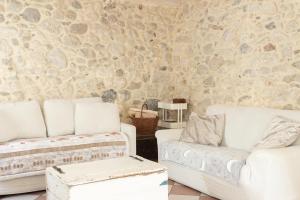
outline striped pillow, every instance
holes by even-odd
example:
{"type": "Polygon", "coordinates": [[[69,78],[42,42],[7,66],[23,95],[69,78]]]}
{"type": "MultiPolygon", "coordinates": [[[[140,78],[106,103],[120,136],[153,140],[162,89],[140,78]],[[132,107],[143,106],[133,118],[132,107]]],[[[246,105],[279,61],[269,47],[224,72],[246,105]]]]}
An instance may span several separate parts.
{"type": "Polygon", "coordinates": [[[277,116],[272,119],[271,123],[267,129],[266,132],[266,137],[265,137],[254,147],[259,149],[264,148],[277,148],[286,147],[292,144],[296,141],[300,134],[300,122],[287,118],[281,116],[277,116]]]}

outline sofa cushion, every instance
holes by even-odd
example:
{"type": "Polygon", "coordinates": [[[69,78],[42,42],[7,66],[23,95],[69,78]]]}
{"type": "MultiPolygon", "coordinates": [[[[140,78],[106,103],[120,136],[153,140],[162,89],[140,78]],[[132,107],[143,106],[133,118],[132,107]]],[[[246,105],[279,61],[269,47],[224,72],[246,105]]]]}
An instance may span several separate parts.
{"type": "Polygon", "coordinates": [[[298,121],[292,120],[288,118],[279,116],[275,116],[270,123],[268,129],[267,127],[266,134],[267,136],[260,141],[255,147],[258,148],[279,148],[286,147],[290,145],[295,142],[300,135],[300,122],[298,121]]]}
{"type": "Polygon", "coordinates": [[[170,141],[164,142],[159,145],[160,160],[164,160],[173,162],[208,174],[216,177],[226,181],[233,184],[238,184],[240,177],[240,172],[242,168],[245,164],[246,160],[249,155],[248,151],[239,150],[231,148],[223,147],[217,147],[206,145],[194,144],[190,143],[186,143],[173,140],[174,141],[170,141]]]}
{"type": "Polygon", "coordinates": [[[0,104],[0,111],[4,111],[7,115],[15,127],[17,132],[18,138],[27,138],[46,137],[46,129],[43,117],[39,103],[36,101],[23,101],[25,102],[8,103],[4,103],[0,104]]]}
{"type": "Polygon", "coordinates": [[[7,180],[16,177],[26,176],[26,174],[34,175],[35,173],[40,174],[40,172],[51,166],[83,162],[101,159],[120,157],[128,154],[128,140],[124,133],[114,132],[116,133],[108,133],[89,135],[84,135],[78,136],[74,135],[60,136],[48,138],[24,139],[17,140],[0,144],[0,180],[7,180]]]}
{"type": "MultiPolygon", "coordinates": [[[[285,110],[265,108],[253,107],[228,106],[224,105],[214,105],[207,108],[207,115],[212,115],[225,113],[226,117],[225,127],[225,131],[222,143],[222,145],[233,148],[243,149],[244,150],[251,151],[254,147],[260,140],[266,136],[265,130],[267,129],[270,122],[274,117],[278,115],[300,121],[300,111],[292,110],[285,110]]],[[[298,139],[294,144],[300,144],[300,139],[298,139]]]]}
{"type": "Polygon", "coordinates": [[[191,114],[188,121],[186,126],[183,130],[179,141],[193,143],[218,146],[221,143],[224,131],[225,123],[225,114],[217,115],[203,116],[199,116],[195,113],[191,113],[191,114]]]}
{"type": "Polygon", "coordinates": [[[10,117],[5,111],[1,110],[0,111],[0,142],[6,142],[15,139],[17,139],[18,135],[17,133],[16,126],[10,117]]]}
{"type": "Polygon", "coordinates": [[[76,104],[75,115],[75,134],[87,134],[94,133],[111,132],[115,132],[120,131],[120,122],[119,111],[117,105],[112,103],[78,103],[76,104]]]}
{"type": "Polygon", "coordinates": [[[47,129],[47,132],[49,137],[62,135],[74,134],[74,123],[75,103],[84,102],[91,102],[89,103],[97,102],[101,102],[101,99],[97,97],[93,98],[85,98],[70,100],[56,99],[50,100],[46,100],[44,103],[44,112],[47,129]]]}
{"type": "Polygon", "coordinates": [[[45,120],[47,128],[47,133],[49,137],[63,135],[73,134],[74,132],[74,124],[72,119],[74,115],[73,110],[73,105],[72,101],[66,100],[48,100],[44,102],[44,112],[45,120]]]}

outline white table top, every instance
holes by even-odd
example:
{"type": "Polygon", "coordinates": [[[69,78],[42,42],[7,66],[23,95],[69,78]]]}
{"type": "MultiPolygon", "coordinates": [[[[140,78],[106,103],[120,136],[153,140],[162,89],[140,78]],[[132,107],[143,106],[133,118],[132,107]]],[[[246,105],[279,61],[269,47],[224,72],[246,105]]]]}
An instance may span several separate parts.
{"type": "Polygon", "coordinates": [[[58,177],[64,184],[72,186],[77,185],[108,180],[119,178],[122,178],[130,176],[144,175],[149,174],[163,172],[167,170],[167,168],[157,163],[150,161],[138,156],[134,157],[125,157],[113,159],[95,161],[75,164],[65,165],[54,167],[47,168],[47,173],[51,173],[53,175],[58,177]]]}

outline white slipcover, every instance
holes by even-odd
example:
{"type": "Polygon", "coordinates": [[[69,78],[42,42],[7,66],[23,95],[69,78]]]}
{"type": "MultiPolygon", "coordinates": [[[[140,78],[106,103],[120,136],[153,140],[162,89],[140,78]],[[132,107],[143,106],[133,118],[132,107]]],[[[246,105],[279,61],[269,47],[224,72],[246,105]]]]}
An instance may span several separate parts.
{"type": "Polygon", "coordinates": [[[164,143],[160,143],[159,150],[161,161],[169,161],[180,164],[195,170],[204,172],[209,175],[217,177],[226,181],[233,184],[239,184],[240,173],[242,168],[245,164],[246,160],[249,155],[248,151],[241,150],[225,147],[217,147],[210,145],[205,145],[199,144],[189,143],[178,141],[169,141],[164,143]]]}
{"type": "MultiPolygon", "coordinates": [[[[225,146],[238,148],[250,151],[250,155],[241,171],[239,185],[233,185],[223,180],[192,169],[183,165],[168,161],[163,161],[159,156],[159,162],[166,165],[168,168],[169,178],[215,197],[224,200],[300,200],[300,175],[299,171],[300,167],[300,149],[299,140],[292,146],[284,148],[274,149],[264,149],[252,151],[253,145],[263,137],[264,128],[268,126],[268,124],[274,115],[281,115],[296,120],[300,120],[300,111],[279,110],[263,108],[248,108],[216,105],[208,108],[207,114],[217,114],[224,113],[229,115],[226,121],[226,126],[230,126],[225,129],[225,140],[222,145],[225,146]]],[[[156,132],[156,136],[158,141],[158,145],[164,142],[172,140],[179,140],[182,129],[174,129],[172,130],[161,130],[156,132]]]]}
{"type": "MultiPolygon", "coordinates": [[[[227,105],[213,105],[213,106],[208,107],[206,114],[210,115],[221,114],[226,114],[225,121],[226,121],[224,139],[223,137],[222,145],[225,146],[251,151],[256,144],[265,136],[264,134],[273,117],[277,115],[283,116],[295,120],[300,121],[300,111],[290,110],[285,110],[265,108],[253,107],[225,106],[227,105]]],[[[300,137],[296,142],[296,144],[300,144],[300,137]]]]}

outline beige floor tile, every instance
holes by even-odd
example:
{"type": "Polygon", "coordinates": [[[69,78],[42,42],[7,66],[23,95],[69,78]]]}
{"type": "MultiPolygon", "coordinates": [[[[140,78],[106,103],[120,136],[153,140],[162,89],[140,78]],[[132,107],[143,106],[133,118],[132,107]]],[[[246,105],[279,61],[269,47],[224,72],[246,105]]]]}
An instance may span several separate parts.
{"type": "Polygon", "coordinates": [[[170,195],[169,198],[169,200],[199,200],[199,196],[195,196],[181,195],[170,195]]]}
{"type": "Polygon", "coordinates": [[[37,193],[31,193],[27,194],[15,195],[3,197],[2,196],[1,200],[34,200],[40,196],[40,193],[36,194],[37,193]]]}
{"type": "Polygon", "coordinates": [[[36,199],[34,200],[47,200],[47,196],[48,195],[44,194],[40,196],[36,199]]]}
{"type": "Polygon", "coordinates": [[[173,186],[174,185],[168,185],[168,192],[169,194],[171,190],[173,186]]]}
{"type": "Polygon", "coordinates": [[[218,200],[218,199],[208,196],[200,196],[200,200],[218,200]]]}
{"type": "Polygon", "coordinates": [[[200,196],[201,193],[195,190],[183,185],[174,185],[171,190],[170,193],[170,194],[181,195],[199,196],[200,196]]]}
{"type": "Polygon", "coordinates": [[[175,182],[174,181],[174,185],[182,185],[182,184],[175,182]]]}
{"type": "Polygon", "coordinates": [[[168,181],[169,186],[170,185],[174,185],[175,183],[176,182],[170,179],[168,181]]]}

